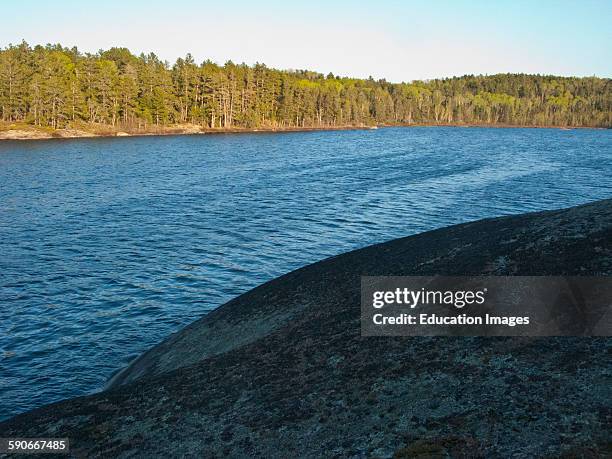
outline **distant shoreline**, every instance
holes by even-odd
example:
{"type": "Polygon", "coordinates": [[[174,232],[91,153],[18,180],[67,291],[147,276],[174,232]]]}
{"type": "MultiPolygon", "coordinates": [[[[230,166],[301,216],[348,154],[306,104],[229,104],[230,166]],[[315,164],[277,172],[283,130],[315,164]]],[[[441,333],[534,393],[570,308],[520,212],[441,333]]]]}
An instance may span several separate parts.
{"type": "Polygon", "coordinates": [[[410,124],[398,123],[399,124],[363,125],[295,127],[230,128],[208,128],[195,125],[180,125],[144,130],[123,130],[110,127],[85,127],[60,129],[54,130],[29,126],[21,126],[0,130],[0,140],[38,140],[63,139],[157,136],[190,135],[248,133],[273,133],[296,132],[353,130],[372,130],[388,127],[459,127],[468,128],[472,127],[554,129],[564,130],[585,129],[601,130],[610,128],[600,127],[578,126],[569,126],[494,124],[462,123],[414,123],[410,124]],[[100,130],[87,130],[91,128],[100,130]]]}

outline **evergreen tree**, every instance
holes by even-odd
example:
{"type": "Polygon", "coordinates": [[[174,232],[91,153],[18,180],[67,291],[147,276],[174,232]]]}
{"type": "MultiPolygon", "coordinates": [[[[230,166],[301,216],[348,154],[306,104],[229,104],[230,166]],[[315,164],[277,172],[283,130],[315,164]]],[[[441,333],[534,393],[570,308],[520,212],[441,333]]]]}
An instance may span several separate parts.
{"type": "Polygon", "coordinates": [[[324,75],[306,70],[282,71],[268,68],[262,64],[250,66],[229,61],[222,66],[206,61],[198,65],[190,54],[170,65],[153,54],[135,56],[125,48],[113,48],[93,54],[83,54],[76,49],[53,45],[31,47],[25,42],[0,49],[0,119],[5,122],[22,122],[55,128],[85,123],[134,128],[190,123],[209,128],[227,128],[355,126],[369,124],[508,124],[530,126],[579,126],[612,127],[612,88],[610,79],[593,77],[579,78],[516,74],[504,74],[488,76],[469,75],[444,79],[395,84],[383,80],[343,78],[332,74],[324,75]]]}

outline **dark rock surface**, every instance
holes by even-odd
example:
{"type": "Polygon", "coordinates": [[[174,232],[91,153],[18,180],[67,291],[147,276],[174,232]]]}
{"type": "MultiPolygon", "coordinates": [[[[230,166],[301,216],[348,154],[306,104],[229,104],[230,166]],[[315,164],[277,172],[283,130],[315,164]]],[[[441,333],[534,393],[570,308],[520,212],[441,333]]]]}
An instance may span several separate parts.
{"type": "Polygon", "coordinates": [[[334,257],[287,274],[234,299],[146,353],[114,378],[108,391],[53,404],[0,423],[0,437],[69,437],[74,455],[86,457],[584,457],[609,457],[612,453],[612,348],[610,338],[554,338],[360,337],[360,275],[612,275],[612,199],[565,210],[491,219],[455,226],[381,244],[334,257]]]}

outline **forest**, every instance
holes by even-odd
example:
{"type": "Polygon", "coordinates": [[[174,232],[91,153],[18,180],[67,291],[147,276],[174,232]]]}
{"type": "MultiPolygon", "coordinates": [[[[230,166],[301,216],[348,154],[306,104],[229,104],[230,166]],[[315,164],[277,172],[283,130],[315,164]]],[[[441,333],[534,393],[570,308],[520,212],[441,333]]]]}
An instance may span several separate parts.
{"type": "Polygon", "coordinates": [[[433,124],[475,124],[498,125],[612,127],[612,79],[593,77],[566,77],[518,74],[474,75],[405,83],[392,83],[382,80],[349,78],[303,70],[276,70],[259,63],[251,66],[228,61],[222,66],[208,60],[198,64],[189,53],[172,64],[165,62],[152,53],[135,56],[127,48],[114,48],[93,54],[57,45],[31,46],[24,42],[0,49],[0,112],[2,121],[56,129],[85,125],[100,125],[133,130],[175,125],[192,124],[207,128],[285,128],[433,124]]]}

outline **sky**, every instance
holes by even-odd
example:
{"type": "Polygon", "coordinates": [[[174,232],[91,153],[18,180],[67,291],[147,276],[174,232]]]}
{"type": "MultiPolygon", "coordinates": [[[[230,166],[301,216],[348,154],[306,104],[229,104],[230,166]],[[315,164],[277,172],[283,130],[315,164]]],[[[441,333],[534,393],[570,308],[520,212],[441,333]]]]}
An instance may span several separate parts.
{"type": "Polygon", "coordinates": [[[338,0],[281,1],[273,0],[215,2],[188,0],[108,0],[104,1],[42,0],[0,1],[0,48],[24,40],[32,45],[56,43],[90,52],[115,46],[126,47],[136,54],[150,51],[171,62],[189,52],[199,62],[209,59],[222,64],[228,61],[251,64],[258,62],[280,69],[305,69],[345,76],[381,79],[396,82],[474,74],[515,73],[534,73],[573,76],[612,77],[612,0],[488,0],[446,0],[414,1],[380,0],[367,2],[338,0]]]}

